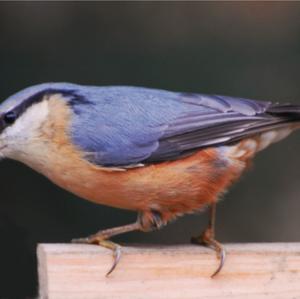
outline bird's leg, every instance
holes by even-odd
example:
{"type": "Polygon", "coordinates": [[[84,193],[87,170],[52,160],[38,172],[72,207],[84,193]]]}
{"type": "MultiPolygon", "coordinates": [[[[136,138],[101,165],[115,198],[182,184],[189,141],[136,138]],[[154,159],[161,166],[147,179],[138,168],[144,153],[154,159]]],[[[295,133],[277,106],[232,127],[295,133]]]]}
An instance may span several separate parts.
{"type": "Polygon", "coordinates": [[[134,223],[122,226],[112,228],[99,231],[96,233],[85,238],[75,239],[72,240],[72,243],[96,244],[109,249],[113,251],[113,256],[114,260],[112,266],[105,276],[108,276],[115,269],[121,257],[121,246],[109,240],[112,237],[121,234],[137,230],[141,230],[142,226],[138,217],[138,220],[134,223]]]}
{"type": "Polygon", "coordinates": [[[114,257],[113,265],[107,273],[106,276],[108,276],[116,267],[121,257],[121,246],[109,240],[112,237],[121,234],[129,232],[138,230],[146,232],[151,230],[158,229],[165,224],[162,218],[161,213],[155,210],[152,210],[144,212],[140,212],[138,216],[137,221],[131,224],[126,225],[112,228],[99,231],[96,233],[85,238],[75,239],[72,240],[73,243],[96,244],[109,249],[113,251],[114,257]]]}
{"type": "Polygon", "coordinates": [[[222,245],[215,238],[215,230],[216,208],[216,202],[215,202],[211,204],[210,209],[210,215],[208,227],[206,229],[199,237],[192,237],[191,242],[195,244],[199,244],[211,247],[215,250],[220,261],[219,265],[215,272],[211,275],[212,278],[218,274],[221,270],[224,264],[226,256],[226,252],[222,245]]]}

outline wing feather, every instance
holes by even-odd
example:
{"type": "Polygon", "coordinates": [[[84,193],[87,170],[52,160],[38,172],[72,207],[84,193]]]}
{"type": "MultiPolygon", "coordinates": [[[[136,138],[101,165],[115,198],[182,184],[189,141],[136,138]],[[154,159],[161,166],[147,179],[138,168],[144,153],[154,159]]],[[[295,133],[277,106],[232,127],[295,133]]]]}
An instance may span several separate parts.
{"type": "Polygon", "coordinates": [[[292,121],[299,120],[300,110],[299,106],[287,104],[281,105],[267,102],[223,96],[179,93],[144,88],[124,87],[108,87],[91,90],[80,96],[88,96],[93,105],[92,109],[85,106],[76,110],[79,118],[72,130],[73,141],[86,152],[86,158],[96,164],[114,167],[125,167],[147,163],[153,163],[180,158],[202,148],[213,146],[218,146],[231,143],[251,135],[278,127],[292,121]]]}

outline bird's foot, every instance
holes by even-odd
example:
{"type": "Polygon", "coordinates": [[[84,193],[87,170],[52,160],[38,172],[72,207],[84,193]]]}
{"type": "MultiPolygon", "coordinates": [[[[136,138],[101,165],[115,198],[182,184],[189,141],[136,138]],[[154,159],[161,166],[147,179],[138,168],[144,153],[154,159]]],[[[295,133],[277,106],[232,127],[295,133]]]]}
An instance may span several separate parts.
{"type": "Polygon", "coordinates": [[[210,227],[205,230],[203,234],[198,237],[192,237],[191,242],[194,244],[198,244],[210,247],[211,248],[216,251],[217,255],[217,256],[220,261],[219,265],[215,271],[211,276],[211,278],[215,277],[221,270],[224,264],[226,257],[226,252],[224,248],[221,243],[219,243],[214,237],[214,233],[213,231],[210,227]]]}
{"type": "Polygon", "coordinates": [[[96,244],[103,247],[107,248],[113,251],[113,262],[112,266],[105,276],[107,276],[113,272],[113,271],[116,267],[121,257],[121,246],[109,240],[112,237],[120,234],[129,232],[141,229],[141,225],[139,221],[136,222],[131,224],[130,224],[112,228],[102,230],[92,235],[85,238],[73,239],[71,243],[91,244],[96,244]]]}
{"type": "Polygon", "coordinates": [[[98,232],[97,234],[84,238],[72,239],[72,243],[83,244],[95,244],[106,248],[112,250],[113,254],[113,263],[111,267],[107,273],[106,272],[106,276],[108,276],[113,272],[117,265],[121,257],[121,246],[109,240],[108,241],[108,237],[105,233],[101,234],[101,232],[98,232]]]}

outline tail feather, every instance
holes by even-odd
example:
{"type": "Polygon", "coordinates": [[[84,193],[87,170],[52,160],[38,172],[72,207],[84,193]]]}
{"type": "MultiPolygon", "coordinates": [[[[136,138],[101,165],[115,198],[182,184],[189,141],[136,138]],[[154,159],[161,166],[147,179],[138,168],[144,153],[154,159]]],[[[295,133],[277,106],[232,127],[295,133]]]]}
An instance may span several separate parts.
{"type": "Polygon", "coordinates": [[[291,122],[295,117],[299,119],[300,119],[300,105],[284,104],[274,104],[267,108],[266,112],[271,115],[281,117],[291,118],[291,122]]]}
{"type": "MultiPolygon", "coordinates": [[[[267,118],[263,121],[258,121],[257,123],[250,126],[243,131],[233,136],[230,142],[235,142],[245,138],[250,137],[256,135],[264,135],[265,132],[273,131],[278,133],[276,139],[274,134],[274,140],[268,144],[276,142],[286,137],[294,130],[300,128],[300,125],[296,125],[298,121],[300,124],[300,105],[284,104],[273,104],[268,107],[264,113],[264,114],[270,118],[267,118]]],[[[270,134],[265,136],[271,136],[270,134]]]]}

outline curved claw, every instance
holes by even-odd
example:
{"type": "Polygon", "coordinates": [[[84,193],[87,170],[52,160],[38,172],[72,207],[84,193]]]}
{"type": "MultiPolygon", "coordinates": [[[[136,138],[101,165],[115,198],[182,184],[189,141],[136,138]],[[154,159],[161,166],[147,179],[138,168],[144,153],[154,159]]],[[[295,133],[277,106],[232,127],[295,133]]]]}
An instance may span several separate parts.
{"type": "Polygon", "coordinates": [[[73,238],[72,243],[76,243],[95,244],[109,249],[113,251],[113,263],[110,269],[105,276],[109,276],[114,270],[118,264],[120,260],[121,256],[121,246],[109,240],[112,237],[120,234],[142,229],[141,223],[138,219],[137,221],[131,224],[125,225],[104,230],[98,232],[85,238],[74,239],[73,238]]]}
{"type": "Polygon", "coordinates": [[[121,249],[122,248],[118,245],[117,244],[113,251],[113,257],[114,259],[113,264],[110,269],[106,274],[106,278],[107,277],[113,272],[120,260],[122,252],[121,249]]]}
{"type": "Polygon", "coordinates": [[[91,237],[84,238],[72,239],[71,241],[72,243],[81,244],[96,244],[100,246],[104,247],[113,251],[113,263],[111,267],[107,273],[106,272],[106,277],[107,277],[114,271],[120,260],[122,254],[121,247],[121,246],[109,240],[103,239],[101,237],[95,236],[89,236],[91,237]]]}
{"type": "Polygon", "coordinates": [[[215,271],[211,276],[211,278],[213,278],[220,272],[224,265],[226,257],[226,252],[224,248],[220,248],[219,254],[220,262],[218,267],[215,271]]]}
{"type": "Polygon", "coordinates": [[[216,252],[220,261],[219,265],[215,271],[211,276],[211,278],[213,278],[220,272],[224,265],[226,257],[226,252],[222,245],[216,240],[212,237],[211,231],[212,230],[208,229],[199,237],[192,237],[190,241],[194,244],[198,244],[210,247],[212,249],[216,252]]]}

